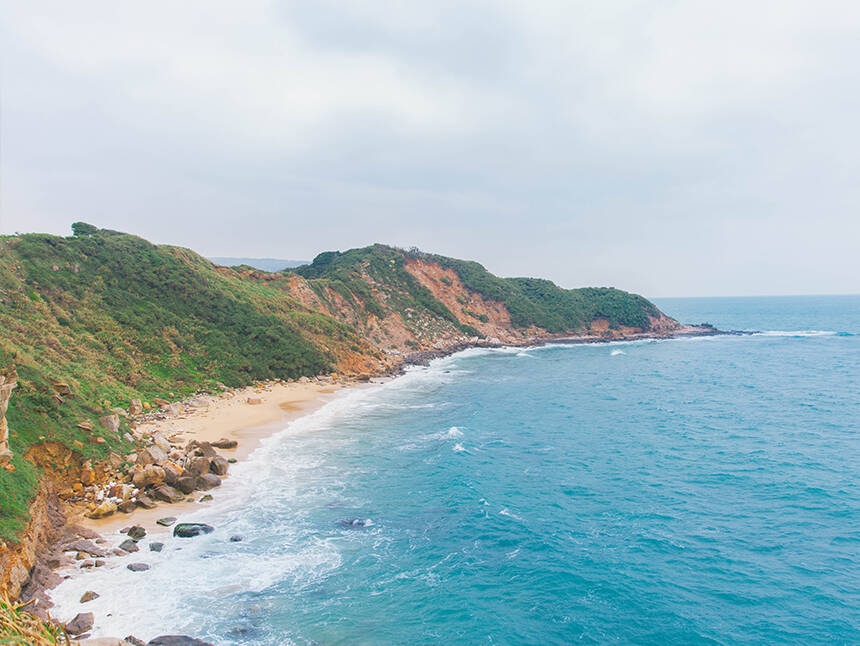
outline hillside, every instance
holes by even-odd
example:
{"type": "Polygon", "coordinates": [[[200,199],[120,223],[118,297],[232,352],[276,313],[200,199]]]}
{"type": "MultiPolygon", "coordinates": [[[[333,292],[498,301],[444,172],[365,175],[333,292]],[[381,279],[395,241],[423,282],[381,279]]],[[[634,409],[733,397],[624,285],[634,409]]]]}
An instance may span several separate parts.
{"type": "Polygon", "coordinates": [[[231,267],[241,266],[244,265],[252,268],[270,272],[276,272],[281,271],[287,268],[292,268],[306,264],[306,261],[300,261],[283,259],[267,258],[224,257],[208,257],[209,260],[217,265],[231,267]]]}
{"type": "Polygon", "coordinates": [[[412,352],[443,352],[474,343],[525,343],[564,334],[594,334],[607,337],[639,333],[669,334],[678,326],[644,298],[612,288],[561,289],[549,281],[526,278],[503,279],[490,274],[480,264],[378,245],[349,251],[322,253],[309,265],[270,274],[247,266],[219,267],[188,249],[152,244],[135,236],[76,223],[71,237],[34,234],[0,237],[0,373],[17,370],[17,387],[12,393],[7,415],[12,462],[0,471],[0,539],[13,539],[25,528],[28,502],[32,499],[43,467],[54,477],[76,478],[83,460],[101,461],[111,456],[117,465],[134,449],[127,414],[131,400],[140,398],[146,406],[206,392],[272,379],[291,379],[334,372],[351,377],[396,370],[412,352]]]}

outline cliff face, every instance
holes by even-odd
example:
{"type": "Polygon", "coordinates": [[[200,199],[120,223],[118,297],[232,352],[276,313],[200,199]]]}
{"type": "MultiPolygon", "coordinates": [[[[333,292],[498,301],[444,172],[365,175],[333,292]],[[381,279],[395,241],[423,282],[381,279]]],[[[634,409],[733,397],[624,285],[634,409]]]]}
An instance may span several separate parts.
{"type": "Polygon", "coordinates": [[[17,386],[17,374],[13,368],[0,371],[0,467],[6,467],[11,461],[12,457],[12,453],[9,447],[9,436],[8,423],[6,419],[6,414],[13,389],[17,386]]]}

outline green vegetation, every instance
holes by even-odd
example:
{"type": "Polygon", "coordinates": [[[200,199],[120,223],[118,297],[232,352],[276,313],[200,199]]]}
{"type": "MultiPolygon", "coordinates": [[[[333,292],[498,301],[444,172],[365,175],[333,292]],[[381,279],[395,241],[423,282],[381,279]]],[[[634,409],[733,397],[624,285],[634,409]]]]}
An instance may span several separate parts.
{"type": "MultiPolygon", "coordinates": [[[[125,455],[133,448],[122,438],[127,424],[121,418],[119,434],[98,423],[115,406],[127,408],[131,400],[177,399],[198,391],[217,391],[219,382],[232,387],[267,379],[319,374],[345,367],[365,372],[368,360],[382,361],[381,347],[426,349],[442,338],[455,341],[482,334],[459,318],[410,272],[407,264],[419,258],[455,271],[468,292],[454,294],[464,315],[487,324],[488,316],[469,309],[474,293],[507,306],[513,326],[524,330],[535,327],[554,333],[580,331],[596,318],[606,318],[612,326],[646,327],[657,309],[644,298],[611,288],[563,289],[543,279],[495,277],[477,263],[377,245],[347,251],[321,253],[311,264],[274,274],[245,267],[221,268],[187,249],[154,245],[140,238],[78,222],[69,238],[38,234],[0,237],[0,369],[15,366],[19,377],[7,414],[14,471],[0,469],[0,539],[14,539],[26,525],[28,507],[41,473],[25,456],[45,441],[59,443],[83,459],[104,459],[111,450],[125,455]],[[321,303],[330,316],[303,304],[298,298],[321,303]],[[384,325],[402,322],[393,340],[384,325]]],[[[453,280],[443,276],[440,283],[453,290],[453,280]]]]}
{"type": "Polygon", "coordinates": [[[127,452],[130,448],[123,439],[124,420],[119,435],[104,428],[97,420],[115,406],[127,407],[133,397],[148,400],[215,390],[217,382],[236,387],[271,378],[292,378],[329,371],[333,364],[332,350],[365,345],[347,325],[305,307],[287,295],[280,285],[242,278],[238,272],[216,269],[210,262],[185,249],[153,245],[137,237],[75,223],[73,238],[34,234],[0,237],[0,367],[17,366],[19,379],[7,413],[15,471],[0,470],[0,538],[14,538],[22,528],[38,477],[35,467],[22,458],[31,447],[45,441],[58,441],[85,458],[103,459],[109,451],[127,452]],[[94,425],[91,432],[77,427],[85,420],[94,425]]]}
{"type": "Polygon", "coordinates": [[[658,314],[657,308],[644,297],[612,288],[596,288],[564,289],[547,280],[531,278],[501,278],[492,274],[477,262],[460,260],[411,250],[409,256],[426,260],[454,270],[466,288],[478,293],[487,299],[504,303],[510,313],[512,325],[519,328],[538,327],[552,333],[574,332],[581,330],[596,318],[607,318],[611,327],[616,328],[622,325],[647,329],[649,325],[648,316],[658,314]]]}
{"type": "Polygon", "coordinates": [[[69,644],[70,640],[63,627],[49,621],[43,621],[27,611],[28,604],[15,603],[5,596],[0,598],[0,644],[12,646],[42,646],[65,645],[69,644]]]}

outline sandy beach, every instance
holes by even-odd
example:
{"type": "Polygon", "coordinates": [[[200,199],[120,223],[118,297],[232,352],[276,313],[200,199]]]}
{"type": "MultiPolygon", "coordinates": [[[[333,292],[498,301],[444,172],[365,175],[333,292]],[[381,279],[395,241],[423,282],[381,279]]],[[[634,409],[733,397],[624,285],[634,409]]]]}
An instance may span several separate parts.
{"type": "MultiPolygon", "coordinates": [[[[241,461],[247,458],[259,445],[262,440],[284,429],[289,422],[313,412],[332,400],[336,393],[348,387],[356,387],[355,383],[279,383],[254,386],[234,391],[234,396],[208,398],[206,406],[192,412],[156,421],[148,421],[139,425],[135,431],[147,435],[159,433],[165,436],[177,436],[184,442],[192,440],[213,442],[223,438],[237,440],[238,446],[234,449],[218,449],[223,456],[241,461]]],[[[83,515],[82,510],[68,520],[107,537],[130,525],[141,525],[149,531],[159,527],[154,521],[165,516],[181,517],[185,513],[198,509],[206,503],[198,502],[204,492],[194,492],[189,498],[193,500],[171,504],[161,502],[153,509],[138,508],[130,514],[117,513],[102,519],[92,519],[83,515]]],[[[217,497],[217,489],[207,493],[217,497]]]]}

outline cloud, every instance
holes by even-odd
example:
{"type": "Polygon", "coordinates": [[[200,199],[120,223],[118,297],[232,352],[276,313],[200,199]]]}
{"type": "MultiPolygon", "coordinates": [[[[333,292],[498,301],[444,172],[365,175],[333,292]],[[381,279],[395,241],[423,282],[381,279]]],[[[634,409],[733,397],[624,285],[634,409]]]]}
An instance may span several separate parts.
{"type": "Polygon", "coordinates": [[[546,275],[565,285],[609,284],[654,294],[857,291],[858,262],[843,241],[860,238],[856,113],[860,96],[853,62],[860,53],[860,8],[849,2],[549,2],[249,2],[4,3],[0,37],[2,60],[2,230],[64,231],[77,218],[188,246],[209,254],[311,257],[321,249],[386,241],[475,258],[502,274],[546,275]]]}

